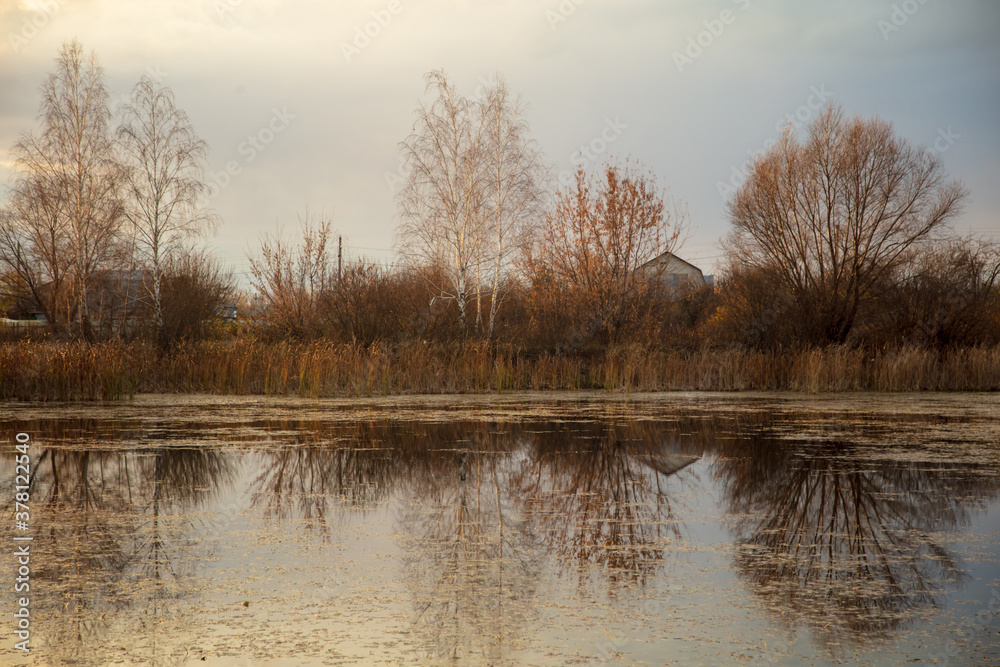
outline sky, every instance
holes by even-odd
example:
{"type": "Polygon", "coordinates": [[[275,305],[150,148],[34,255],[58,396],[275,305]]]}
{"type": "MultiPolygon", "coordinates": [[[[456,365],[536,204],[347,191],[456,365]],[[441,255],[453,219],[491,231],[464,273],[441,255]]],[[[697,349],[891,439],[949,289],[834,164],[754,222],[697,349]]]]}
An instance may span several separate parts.
{"type": "Polygon", "coordinates": [[[688,234],[677,254],[712,274],[721,267],[720,240],[729,229],[725,205],[749,157],[777,138],[786,122],[804,128],[827,102],[840,105],[848,116],[883,117],[906,141],[937,152],[950,176],[963,182],[970,194],[955,229],[1000,241],[1000,3],[995,0],[768,0],[336,0],[0,0],[0,202],[8,197],[13,164],[10,149],[21,133],[38,129],[39,89],[64,42],[76,39],[99,57],[116,107],[145,72],[171,88],[199,136],[209,144],[210,205],[224,222],[208,243],[225,266],[245,281],[248,255],[258,249],[262,235],[280,228],[293,237],[301,215],[327,216],[344,239],[345,255],[392,263],[397,215],[393,194],[400,177],[399,143],[410,133],[427,71],[443,69],[463,94],[472,97],[498,72],[526,105],[531,130],[556,178],[579,164],[596,171],[608,160],[640,162],[688,213],[688,234]]]}

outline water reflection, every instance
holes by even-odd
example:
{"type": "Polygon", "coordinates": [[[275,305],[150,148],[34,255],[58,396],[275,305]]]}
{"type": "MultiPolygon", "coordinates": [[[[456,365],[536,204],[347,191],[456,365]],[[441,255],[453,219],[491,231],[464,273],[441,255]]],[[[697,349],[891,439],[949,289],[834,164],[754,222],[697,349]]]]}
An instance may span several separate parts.
{"type": "MultiPolygon", "coordinates": [[[[259,453],[258,473],[250,485],[252,504],[267,521],[297,520],[329,539],[331,517],[342,512],[363,513],[371,510],[405,488],[416,494],[436,486],[438,478],[447,478],[453,466],[455,446],[466,449],[470,432],[484,432],[487,427],[480,423],[412,424],[381,420],[346,424],[311,422],[265,424],[266,440],[271,446],[259,453]]],[[[495,449],[509,447],[509,443],[491,439],[486,446],[495,449]]]]}
{"type": "MultiPolygon", "coordinates": [[[[158,601],[180,595],[194,563],[187,550],[191,543],[189,511],[209,500],[218,488],[231,480],[231,461],[217,450],[191,449],[159,449],[141,452],[62,450],[48,447],[33,463],[30,485],[33,565],[31,582],[37,634],[59,660],[86,660],[110,632],[121,632],[123,622],[139,620],[131,614],[156,615],[158,601]]],[[[10,527],[4,526],[3,540],[9,540],[10,527]]],[[[13,480],[4,480],[6,488],[11,488],[13,480]]]]}
{"type": "Polygon", "coordinates": [[[681,536],[664,483],[666,478],[678,472],[697,460],[697,455],[683,454],[663,446],[662,440],[675,435],[649,423],[605,423],[595,422],[536,429],[525,435],[529,445],[520,467],[512,478],[514,493],[527,519],[538,533],[547,551],[563,569],[576,569],[581,578],[589,576],[588,563],[605,567],[609,586],[614,586],[627,578],[644,584],[662,560],[669,538],[681,536]]]}
{"type": "Polygon", "coordinates": [[[317,530],[325,541],[329,541],[331,514],[348,509],[363,510],[382,500],[394,482],[397,466],[388,448],[368,448],[336,447],[324,449],[315,446],[287,448],[262,454],[257,473],[250,486],[252,507],[258,510],[265,521],[283,521],[292,518],[301,519],[308,530],[317,530]]]}
{"type": "MultiPolygon", "coordinates": [[[[32,425],[56,446],[38,451],[31,486],[35,547],[40,555],[32,575],[47,592],[38,597],[39,633],[51,648],[53,661],[75,658],[86,664],[103,663],[102,639],[128,631],[139,638],[130,659],[171,665],[185,657],[173,649],[158,649],[162,616],[172,601],[197,597],[208,549],[205,532],[194,516],[219,514],[219,497],[234,494],[248,501],[254,524],[306,532],[324,546],[336,542],[343,526],[380,512],[391,518],[391,533],[405,555],[393,568],[423,655],[435,659],[513,662],[538,622],[551,572],[574,582],[576,592],[591,583],[610,601],[622,587],[653,591],[684,532],[684,519],[708,520],[678,496],[716,493],[723,503],[736,547],[732,566],[744,585],[790,626],[805,624],[829,648],[843,641],[888,637],[941,600],[943,592],[965,585],[965,567],[941,534],[967,525],[975,508],[1000,496],[999,476],[965,466],[886,458],[873,446],[839,436],[813,442],[788,440],[802,422],[819,423],[818,418],[743,412],[738,414],[689,414],[657,419],[628,418],[408,421],[388,418],[346,421],[255,418],[238,434],[222,423],[179,420],[154,431],[110,420],[58,420],[32,425]],[[126,451],[99,447],[142,440],[151,444],[126,451]],[[183,446],[203,433],[216,434],[199,447],[183,446]],[[88,431],[109,439],[84,447],[88,431]],[[229,440],[242,442],[244,449],[212,446],[229,440]],[[238,469],[248,473],[238,485],[238,469]]],[[[0,492],[10,498],[13,475],[0,477],[0,492]]],[[[10,527],[4,525],[0,539],[9,540],[10,527]]],[[[12,455],[2,453],[5,473],[12,455]]]]}
{"type": "Polygon", "coordinates": [[[995,476],[976,474],[964,466],[879,460],[851,443],[834,441],[797,443],[757,436],[724,446],[716,465],[729,511],[736,517],[734,530],[738,544],[736,570],[788,623],[808,622],[820,640],[831,647],[843,639],[858,640],[887,637],[914,618],[915,611],[937,605],[941,593],[964,583],[961,565],[944,543],[940,533],[967,524],[971,505],[997,496],[999,486],[995,476]]]}
{"type": "Polygon", "coordinates": [[[510,472],[520,454],[513,444],[519,428],[502,428],[488,424],[465,425],[453,438],[436,440],[446,448],[425,453],[409,475],[407,499],[399,515],[404,551],[402,575],[412,600],[412,621],[424,639],[424,651],[431,657],[462,661],[473,657],[494,664],[508,660],[523,636],[538,603],[534,595],[542,567],[532,528],[519,517],[511,497],[510,472]]]}

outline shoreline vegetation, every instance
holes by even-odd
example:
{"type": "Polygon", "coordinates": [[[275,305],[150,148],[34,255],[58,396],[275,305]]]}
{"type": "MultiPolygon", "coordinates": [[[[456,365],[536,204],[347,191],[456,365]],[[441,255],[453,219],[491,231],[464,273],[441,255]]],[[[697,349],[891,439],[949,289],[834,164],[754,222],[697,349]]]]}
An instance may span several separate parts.
{"type": "Polygon", "coordinates": [[[1000,391],[1000,242],[958,235],[952,226],[970,192],[949,177],[939,156],[900,137],[886,119],[852,116],[830,103],[807,126],[792,128],[752,159],[725,207],[730,227],[711,277],[679,256],[691,224],[687,205],[659,184],[656,174],[632,157],[584,166],[556,179],[531,133],[523,103],[499,73],[476,97],[465,97],[443,70],[428,72],[410,133],[398,146],[402,162],[394,192],[397,224],[392,240],[397,260],[387,266],[354,254],[328,213],[299,215],[299,235],[263,234],[243,284],[202,244],[224,221],[206,205],[208,149],[168,88],[144,75],[120,109],[113,109],[98,58],[74,40],[64,44],[43,86],[38,125],[14,143],[12,191],[0,208],[0,400],[124,400],[137,394],[174,393],[332,397],[480,393],[530,390],[665,391],[1000,391]]]}
{"type": "Polygon", "coordinates": [[[956,348],[942,351],[912,346],[876,351],[840,346],[779,351],[739,349],[660,350],[633,344],[611,347],[601,351],[564,354],[526,352],[516,347],[473,342],[461,343],[408,342],[396,345],[370,345],[237,339],[226,341],[204,341],[179,346],[166,355],[150,342],[17,341],[0,343],[0,400],[47,401],[126,400],[145,393],[209,393],[227,395],[299,396],[304,398],[385,396],[406,394],[483,393],[530,390],[594,390],[612,392],[687,391],[785,391],[815,393],[862,391],[906,392],[919,391],[1000,391],[1000,346],[956,348]]]}

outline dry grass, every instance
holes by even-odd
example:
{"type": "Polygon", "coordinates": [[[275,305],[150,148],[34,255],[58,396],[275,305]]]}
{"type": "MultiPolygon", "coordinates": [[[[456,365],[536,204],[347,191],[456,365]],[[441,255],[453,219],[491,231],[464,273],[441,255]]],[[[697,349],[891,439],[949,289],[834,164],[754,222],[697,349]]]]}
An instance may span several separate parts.
{"type": "Polygon", "coordinates": [[[318,343],[268,343],[245,339],[200,343],[180,348],[162,357],[154,346],[140,343],[10,342],[0,344],[0,398],[26,400],[122,400],[138,393],[202,392],[224,394],[296,395],[306,397],[387,395],[409,393],[458,393],[527,390],[596,389],[611,391],[710,390],[716,391],[785,390],[809,392],[878,391],[1000,391],[1000,348],[969,348],[945,352],[909,347],[872,355],[861,350],[839,347],[779,353],[738,350],[704,350],[692,353],[654,351],[635,345],[616,347],[595,355],[527,355],[513,347],[493,347],[480,343],[458,344],[409,343],[397,346],[318,343]]]}

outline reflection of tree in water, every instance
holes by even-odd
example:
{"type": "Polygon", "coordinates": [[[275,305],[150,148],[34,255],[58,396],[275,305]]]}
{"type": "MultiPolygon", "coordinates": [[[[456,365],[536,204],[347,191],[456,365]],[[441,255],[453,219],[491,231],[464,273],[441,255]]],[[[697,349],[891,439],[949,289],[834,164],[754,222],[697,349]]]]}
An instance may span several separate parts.
{"type": "Polygon", "coordinates": [[[148,507],[143,526],[138,538],[137,563],[140,567],[139,572],[149,581],[156,582],[158,587],[167,578],[178,578],[173,561],[184,560],[171,557],[168,550],[190,545],[191,539],[184,536],[190,526],[173,518],[203,504],[215,494],[223,484],[229,485],[234,478],[231,460],[216,450],[204,448],[165,448],[141,453],[138,460],[142,482],[138,492],[144,500],[143,507],[148,507]]]}
{"type": "Polygon", "coordinates": [[[605,566],[610,585],[615,586],[622,578],[644,584],[663,558],[664,547],[670,538],[681,536],[665,485],[668,478],[698,458],[695,454],[683,454],[663,447],[664,426],[643,423],[589,422],[555,427],[545,432],[535,430],[527,435],[532,449],[513,479],[516,497],[547,549],[564,568],[577,567],[582,581],[587,563],[605,566]]]}
{"type": "Polygon", "coordinates": [[[413,594],[414,626],[426,636],[431,655],[460,661],[481,660],[492,664],[509,660],[519,633],[533,612],[533,596],[540,568],[532,534],[513,515],[507,471],[513,456],[511,428],[495,433],[488,424],[467,425],[449,440],[437,440],[442,449],[426,451],[410,477],[412,495],[398,522],[405,533],[404,577],[413,594]]]}
{"type": "Polygon", "coordinates": [[[294,517],[302,519],[308,529],[317,529],[325,540],[329,539],[330,502],[336,503],[334,511],[350,508],[361,510],[371,507],[384,496],[396,468],[390,448],[360,449],[349,446],[306,446],[302,447],[290,447],[262,453],[260,471],[251,484],[251,501],[253,506],[261,509],[265,520],[284,521],[294,517]]]}
{"type": "MultiPolygon", "coordinates": [[[[155,614],[157,601],[179,594],[179,563],[190,562],[170,552],[182,544],[183,525],[168,516],[202,502],[229,474],[229,463],[217,452],[198,449],[162,449],[142,452],[66,450],[48,447],[33,461],[31,482],[32,568],[32,604],[38,616],[36,635],[55,659],[86,663],[97,658],[106,635],[122,635],[123,610],[134,608],[146,615],[155,614]]],[[[158,664],[170,664],[174,660],[159,657],[153,644],[146,659],[158,664]]],[[[157,620],[146,623],[140,617],[139,622],[155,629],[157,620]]]]}
{"type": "Polygon", "coordinates": [[[537,575],[530,536],[512,515],[506,471],[511,455],[512,433],[518,426],[456,422],[408,422],[378,420],[363,422],[274,422],[263,427],[274,435],[277,446],[260,452],[259,472],[250,485],[252,501],[269,521],[303,520],[328,540],[334,517],[366,512],[396,494],[406,498],[398,521],[405,545],[404,575],[412,591],[415,627],[427,636],[428,652],[438,656],[485,656],[491,660],[508,653],[512,631],[523,624],[537,575]]]}
{"type": "Polygon", "coordinates": [[[562,568],[576,568],[587,562],[605,566],[593,574],[606,577],[611,588],[622,578],[644,582],[662,560],[664,544],[678,532],[666,488],[666,479],[698,457],[702,445],[694,446],[695,454],[678,454],[676,444],[664,445],[663,424],[580,424],[576,431],[548,423],[531,425],[448,422],[403,422],[386,420],[366,422],[277,422],[263,426],[279,440],[278,447],[261,452],[260,472],[252,483],[253,501],[272,520],[304,519],[328,536],[329,524],[336,513],[364,511],[398,493],[408,503],[399,521],[408,554],[403,572],[413,593],[416,626],[424,631],[435,655],[500,657],[508,652],[510,630],[523,624],[538,575],[542,550],[547,550],[562,568]]]}
{"type": "Polygon", "coordinates": [[[184,656],[169,648],[161,649],[158,645],[164,601],[182,596],[185,592],[184,582],[190,577],[197,561],[191,552],[197,541],[192,536],[198,532],[189,519],[190,510],[204,504],[224,485],[230,484],[234,478],[232,461],[217,450],[203,448],[162,448],[139,456],[142,482],[138,491],[143,500],[144,521],[136,537],[135,566],[129,577],[132,588],[143,593],[132,597],[131,606],[141,608],[138,633],[147,644],[145,650],[153,664],[180,664],[184,656]]]}
{"type": "MultiPolygon", "coordinates": [[[[920,610],[936,602],[939,591],[961,582],[955,558],[934,534],[966,522],[968,500],[997,496],[1000,482],[947,466],[864,458],[861,448],[837,443],[798,445],[784,441],[742,438],[775,422],[756,412],[713,419],[679,419],[673,423],[610,421],[506,424],[381,421],[261,423],[261,429],[288,441],[256,452],[261,467],[251,489],[253,502],[273,520],[301,518],[327,535],[336,515],[364,511],[395,498],[407,499],[398,521],[406,557],[403,573],[411,594],[415,625],[435,657],[501,662],[512,660],[518,633],[529,624],[545,553],[564,571],[606,577],[609,590],[655,576],[678,529],[669,497],[674,473],[706,450],[720,454],[714,465],[736,523],[738,573],[791,623],[804,618],[832,642],[850,634],[866,638],[889,634],[920,610]]],[[[149,638],[157,633],[158,610],[183,589],[190,534],[182,516],[233,477],[230,461],[215,450],[171,448],[122,452],[49,448],[33,466],[32,525],[36,535],[33,577],[46,592],[38,597],[39,637],[59,646],[52,659],[96,660],[103,637],[144,624],[134,632],[149,662],[163,662],[149,638]]],[[[13,481],[4,475],[0,495],[11,497],[13,481]]],[[[0,538],[9,541],[10,525],[0,528],[0,538]]]]}
{"type": "Polygon", "coordinates": [[[308,422],[275,422],[264,426],[269,430],[286,434],[276,447],[260,452],[259,472],[250,485],[251,503],[261,511],[265,520],[280,522],[292,519],[303,520],[308,529],[317,529],[325,541],[330,538],[330,517],[342,511],[363,512],[386,500],[405,478],[429,465],[428,452],[462,431],[462,425],[410,424],[382,420],[350,423],[308,422]]]}
{"type": "Polygon", "coordinates": [[[935,605],[939,592],[962,581],[959,565],[935,533],[956,528],[968,521],[968,498],[994,497],[1000,488],[997,478],[971,474],[955,467],[863,458],[853,445],[835,442],[798,445],[767,439],[757,438],[721,445],[725,455],[717,461],[717,474],[724,482],[729,511],[737,517],[735,531],[740,545],[735,559],[738,570],[759,594],[781,609],[789,623],[804,619],[817,629],[821,640],[832,646],[844,635],[862,639],[888,635],[912,617],[915,610],[935,605]]]}

